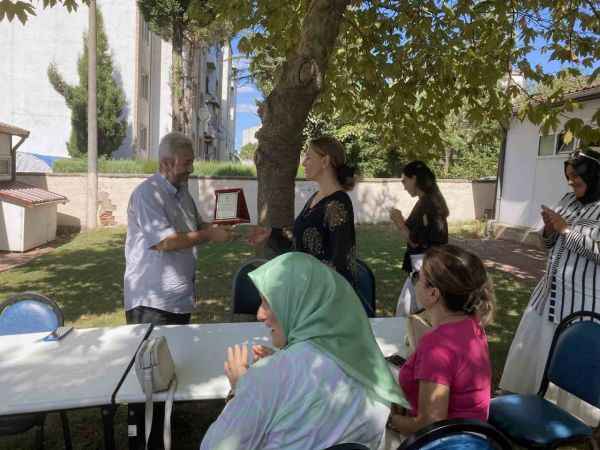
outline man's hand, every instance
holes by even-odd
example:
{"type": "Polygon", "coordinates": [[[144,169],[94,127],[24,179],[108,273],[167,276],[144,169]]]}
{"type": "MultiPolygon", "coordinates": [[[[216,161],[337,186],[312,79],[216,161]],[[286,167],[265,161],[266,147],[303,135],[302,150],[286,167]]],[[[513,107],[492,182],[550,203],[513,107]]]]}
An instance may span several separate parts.
{"type": "Polygon", "coordinates": [[[231,389],[235,389],[237,382],[248,370],[248,350],[247,345],[236,345],[232,347],[228,347],[227,352],[227,360],[224,364],[225,373],[229,380],[231,389]]]}
{"type": "Polygon", "coordinates": [[[233,232],[231,226],[215,226],[213,225],[206,229],[208,233],[208,237],[210,241],[215,242],[225,242],[229,241],[233,239],[233,232]]]}

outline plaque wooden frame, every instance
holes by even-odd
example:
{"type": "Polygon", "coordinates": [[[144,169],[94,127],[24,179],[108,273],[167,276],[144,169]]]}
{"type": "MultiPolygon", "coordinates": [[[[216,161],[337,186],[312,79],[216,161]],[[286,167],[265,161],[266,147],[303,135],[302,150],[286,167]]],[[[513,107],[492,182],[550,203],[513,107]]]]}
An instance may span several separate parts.
{"type": "MultiPolygon", "coordinates": [[[[213,216],[213,224],[226,225],[231,225],[243,223],[250,223],[250,219],[244,194],[242,188],[233,188],[231,189],[221,189],[215,190],[215,204],[213,216]],[[224,194],[237,194],[235,200],[235,215],[227,214],[223,217],[217,218],[219,202],[219,196],[224,194]]],[[[227,195],[230,199],[232,195],[227,195]]]]}

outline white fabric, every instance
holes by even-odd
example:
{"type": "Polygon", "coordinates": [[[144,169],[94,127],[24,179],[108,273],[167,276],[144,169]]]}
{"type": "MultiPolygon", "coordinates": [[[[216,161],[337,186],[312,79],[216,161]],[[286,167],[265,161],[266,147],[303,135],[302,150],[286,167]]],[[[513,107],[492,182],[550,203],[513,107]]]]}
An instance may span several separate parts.
{"type": "Polygon", "coordinates": [[[376,450],[381,441],[389,413],[389,403],[372,398],[361,384],[346,375],[335,362],[308,342],[301,342],[255,364],[238,382],[235,396],[226,406],[219,418],[211,425],[200,446],[200,450],[292,450],[321,449],[344,442],[357,442],[376,450]]]}
{"type": "Polygon", "coordinates": [[[382,442],[378,450],[397,450],[402,443],[406,438],[406,437],[396,432],[386,428],[382,442]]]}
{"type": "MultiPolygon", "coordinates": [[[[407,317],[416,312],[421,308],[416,299],[416,292],[410,276],[410,274],[406,279],[399,297],[398,300],[395,315],[399,317],[407,317]]],[[[411,264],[413,271],[420,271],[423,264],[424,254],[417,254],[415,255],[410,255],[411,264]]]]}
{"type": "MultiPolygon", "coordinates": [[[[557,325],[547,319],[547,311],[542,315],[529,306],[524,313],[510,348],[500,383],[500,387],[504,390],[521,394],[532,394],[537,393],[541,385],[542,378],[551,344],[557,325]]],[[[599,410],[551,384],[545,397],[591,426],[596,426],[600,420],[600,410],[599,410]]]]}

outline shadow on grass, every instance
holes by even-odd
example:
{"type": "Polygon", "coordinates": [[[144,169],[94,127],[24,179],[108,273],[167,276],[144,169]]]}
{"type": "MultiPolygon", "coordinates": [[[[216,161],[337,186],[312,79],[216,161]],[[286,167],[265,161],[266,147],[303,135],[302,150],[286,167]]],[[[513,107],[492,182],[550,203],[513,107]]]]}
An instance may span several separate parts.
{"type": "Polygon", "coordinates": [[[72,322],[86,315],[100,315],[117,311],[122,308],[124,259],[123,255],[124,229],[115,229],[89,233],[83,233],[49,253],[36,258],[28,264],[0,274],[0,301],[16,292],[31,291],[39,292],[57,301],[63,310],[66,320],[72,322]]]}
{"type": "MultiPolygon", "coordinates": [[[[124,322],[122,303],[124,260],[123,250],[125,231],[122,227],[77,235],[73,240],[62,245],[51,253],[41,256],[27,265],[0,274],[0,301],[13,292],[32,290],[41,292],[57,300],[63,309],[67,320],[78,326],[118,325],[124,322]],[[108,314],[109,320],[102,319],[108,314]]],[[[197,275],[198,306],[191,320],[196,323],[228,321],[232,278],[240,264],[253,254],[253,249],[245,244],[237,243],[200,245],[197,275]]],[[[406,275],[401,269],[405,246],[394,227],[388,225],[364,225],[357,228],[358,256],[365,261],[374,272],[376,279],[378,316],[392,316],[406,275]]],[[[487,328],[494,375],[493,384],[497,386],[509,346],[533,286],[532,277],[521,278],[503,270],[504,266],[498,264],[488,268],[496,286],[497,310],[495,322],[487,328]]],[[[196,404],[177,404],[174,413],[174,449],[197,449],[202,436],[222,409],[222,401],[196,404]]],[[[82,410],[69,412],[75,449],[102,449],[102,425],[99,410],[82,410]]],[[[62,448],[62,434],[56,414],[49,414],[48,420],[46,449],[53,450],[62,448]]],[[[115,421],[117,448],[127,448],[127,427],[125,408],[120,407],[115,421]]],[[[26,437],[0,438],[0,449],[30,449],[34,434],[28,433],[26,437]]]]}
{"type": "MultiPolygon", "coordinates": [[[[53,252],[40,256],[26,265],[0,273],[0,301],[15,293],[26,291],[39,292],[57,301],[64,313],[66,321],[86,326],[115,325],[124,323],[123,302],[123,276],[125,268],[124,252],[125,232],[124,227],[80,234],[71,241],[59,246],[53,252]],[[107,315],[109,319],[94,324],[94,317],[107,315]]],[[[200,247],[197,274],[198,312],[194,314],[194,322],[224,321],[228,316],[229,300],[233,275],[243,260],[253,255],[250,246],[236,242],[223,244],[208,244],[200,247]]]]}

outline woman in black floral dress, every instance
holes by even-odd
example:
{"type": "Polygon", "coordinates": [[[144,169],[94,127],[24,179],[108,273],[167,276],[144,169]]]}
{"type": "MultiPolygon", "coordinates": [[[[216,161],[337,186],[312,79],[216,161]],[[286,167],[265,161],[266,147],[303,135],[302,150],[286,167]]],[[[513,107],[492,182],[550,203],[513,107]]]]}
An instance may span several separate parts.
{"type": "Polygon", "coordinates": [[[354,286],[356,286],[356,243],[352,202],[347,192],[354,187],[354,170],[347,166],[344,146],[336,138],[326,136],[310,140],[302,162],[306,178],[318,183],[318,191],[311,196],[296,219],[292,230],[257,227],[249,238],[249,242],[254,245],[264,243],[272,234],[288,240],[289,249],[309,253],[328,265],[334,268],[354,286]]]}

